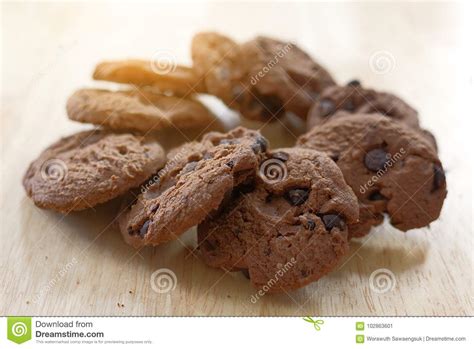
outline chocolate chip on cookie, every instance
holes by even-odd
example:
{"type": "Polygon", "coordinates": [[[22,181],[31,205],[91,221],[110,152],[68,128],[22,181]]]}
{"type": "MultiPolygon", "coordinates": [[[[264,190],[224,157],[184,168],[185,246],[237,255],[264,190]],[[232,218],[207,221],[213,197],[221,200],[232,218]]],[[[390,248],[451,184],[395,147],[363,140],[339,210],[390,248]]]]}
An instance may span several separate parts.
{"type": "Polygon", "coordinates": [[[76,91],[67,101],[67,116],[72,120],[86,123],[90,123],[116,130],[134,130],[144,133],[154,130],[158,130],[172,126],[180,129],[199,128],[205,129],[211,125],[218,123],[215,115],[196,99],[163,95],[139,89],[134,90],[114,91],[95,89],[83,89],[76,91]]]}
{"type": "Polygon", "coordinates": [[[295,289],[317,280],[333,269],[348,250],[347,225],[357,221],[358,213],[357,200],[353,192],[344,181],[342,174],[336,164],[323,153],[311,149],[293,148],[274,150],[262,163],[260,174],[255,180],[253,191],[243,193],[236,187],[233,199],[221,207],[218,214],[207,219],[198,226],[198,243],[201,256],[208,265],[229,270],[248,270],[251,282],[258,288],[266,287],[268,292],[278,292],[295,289]],[[277,170],[275,166],[281,166],[279,178],[267,178],[268,172],[277,170]],[[285,154],[286,162],[276,162],[275,154],[285,154]]]}
{"type": "Polygon", "coordinates": [[[368,151],[364,158],[364,163],[367,169],[376,172],[383,169],[388,160],[389,160],[390,156],[387,152],[382,149],[378,148],[368,151]]]}
{"type": "Polygon", "coordinates": [[[203,76],[208,92],[222,99],[228,106],[239,111],[244,117],[255,120],[266,121],[281,117],[287,110],[305,119],[309,109],[313,103],[316,96],[325,88],[335,84],[329,73],[312,59],[309,55],[293,43],[281,41],[261,36],[240,45],[231,39],[216,33],[200,33],[193,38],[192,51],[194,69],[203,76]]]}
{"type": "Polygon", "coordinates": [[[318,109],[322,116],[325,117],[326,117],[333,114],[335,112],[336,108],[334,102],[328,99],[321,99],[318,109]]]}
{"type": "Polygon", "coordinates": [[[360,209],[359,222],[349,226],[349,232],[352,237],[362,236],[368,233],[371,227],[380,224],[383,220],[384,213],[389,214],[392,225],[403,231],[425,226],[438,218],[447,193],[444,170],[433,146],[416,130],[405,124],[377,114],[354,114],[335,118],[313,129],[299,138],[296,145],[325,152],[335,160],[342,171],[345,179],[358,197],[360,209]]]}
{"type": "Polygon", "coordinates": [[[37,159],[31,163],[23,179],[23,185],[27,194],[37,206],[63,212],[76,211],[89,208],[112,199],[138,186],[164,165],[165,155],[161,146],[154,141],[130,134],[114,134],[104,131],[94,130],[81,132],[61,139],[43,151],[37,159]]]}
{"type": "Polygon", "coordinates": [[[434,175],[433,187],[432,191],[436,191],[443,187],[445,185],[446,179],[445,174],[443,168],[439,165],[435,164],[433,167],[434,175]]]}
{"type": "Polygon", "coordinates": [[[307,118],[308,130],[317,125],[321,125],[331,119],[338,111],[342,111],[350,113],[380,113],[390,118],[404,122],[414,128],[419,128],[418,114],[417,111],[402,100],[391,93],[380,92],[362,87],[359,81],[355,80],[350,82],[345,86],[331,86],[325,89],[310,110],[307,118]]]}
{"type": "Polygon", "coordinates": [[[277,159],[283,162],[286,162],[289,158],[289,154],[286,153],[282,151],[278,151],[276,152],[272,152],[272,157],[275,159],[277,159]]]}
{"type": "Polygon", "coordinates": [[[361,84],[359,80],[358,80],[355,79],[350,81],[346,84],[349,86],[360,86],[361,84]]]}
{"type": "Polygon", "coordinates": [[[255,176],[259,161],[265,154],[267,142],[258,132],[239,127],[225,134],[214,132],[206,134],[200,142],[187,143],[175,149],[168,154],[168,161],[166,165],[158,174],[158,178],[149,185],[145,185],[135,204],[120,216],[119,221],[120,229],[126,242],[135,247],[146,245],[155,245],[169,241],[176,238],[190,228],[205,219],[207,215],[214,211],[228,195],[234,187],[244,182],[247,178],[255,176]]]}
{"type": "Polygon", "coordinates": [[[307,199],[309,195],[309,191],[306,189],[291,189],[293,190],[289,190],[286,194],[286,197],[289,203],[294,206],[298,206],[304,203],[307,199]]]}
{"type": "Polygon", "coordinates": [[[338,228],[342,229],[345,227],[345,223],[343,219],[342,220],[339,214],[326,214],[321,217],[324,224],[327,230],[330,231],[335,227],[340,227],[338,228]]]}

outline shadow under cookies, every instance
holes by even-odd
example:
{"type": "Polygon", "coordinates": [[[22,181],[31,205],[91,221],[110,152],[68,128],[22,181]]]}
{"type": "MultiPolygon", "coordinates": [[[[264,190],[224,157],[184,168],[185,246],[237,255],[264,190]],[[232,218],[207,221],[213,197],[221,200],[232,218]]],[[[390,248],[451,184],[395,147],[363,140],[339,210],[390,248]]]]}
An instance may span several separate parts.
{"type": "MultiPolygon", "coordinates": [[[[350,305],[351,301],[348,297],[348,287],[360,289],[361,295],[370,291],[369,279],[372,273],[379,269],[388,269],[397,276],[424,263],[428,255],[429,245],[425,240],[419,239],[422,232],[418,231],[413,234],[400,232],[393,228],[388,231],[383,231],[379,228],[372,231],[371,235],[350,242],[350,250],[346,257],[333,271],[316,282],[297,290],[286,293],[258,295],[259,290],[252,287],[249,281],[240,273],[231,273],[227,275],[218,270],[213,272],[214,278],[222,277],[222,281],[213,287],[220,292],[227,293],[243,305],[243,309],[237,314],[257,316],[272,316],[268,309],[281,308],[278,314],[289,316],[304,316],[315,313],[322,315],[323,304],[334,303],[350,305]],[[336,292],[334,290],[334,285],[340,285],[336,292]]],[[[237,315],[234,313],[225,313],[225,315],[237,315]]]]}
{"type": "Polygon", "coordinates": [[[373,230],[370,234],[362,239],[352,240],[350,243],[350,250],[347,256],[340,264],[336,271],[342,275],[355,272],[363,276],[369,276],[375,269],[386,268],[395,273],[400,273],[415,268],[425,262],[429,251],[429,244],[425,241],[420,241],[414,236],[408,235],[393,228],[390,232],[382,231],[378,229],[373,230]]]}

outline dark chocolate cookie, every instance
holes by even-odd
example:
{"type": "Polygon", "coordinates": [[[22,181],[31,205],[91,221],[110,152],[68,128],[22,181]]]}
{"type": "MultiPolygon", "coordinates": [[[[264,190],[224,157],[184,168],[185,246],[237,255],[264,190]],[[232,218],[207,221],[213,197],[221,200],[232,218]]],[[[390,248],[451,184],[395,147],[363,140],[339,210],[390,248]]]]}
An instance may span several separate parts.
{"type": "Polygon", "coordinates": [[[61,139],[43,151],[39,157],[31,163],[23,179],[23,184],[28,196],[32,199],[37,206],[63,212],[76,211],[92,207],[116,197],[139,185],[164,165],[165,161],[165,154],[161,146],[154,141],[130,134],[115,134],[104,131],[94,130],[81,132],[61,139]]]}
{"type": "Polygon", "coordinates": [[[175,239],[187,230],[205,219],[208,214],[217,208],[233,188],[250,176],[255,176],[260,158],[264,156],[267,148],[267,141],[258,132],[239,127],[226,134],[214,132],[209,133],[203,137],[201,142],[186,143],[168,154],[168,162],[152,182],[142,187],[142,192],[135,203],[120,216],[119,221],[120,229],[126,242],[135,247],[146,245],[155,245],[175,239]]]}
{"type": "Polygon", "coordinates": [[[342,171],[345,179],[359,199],[360,206],[359,223],[349,226],[349,232],[352,237],[362,236],[368,233],[371,227],[380,224],[383,220],[383,214],[387,213],[390,217],[391,224],[402,231],[425,226],[438,218],[447,193],[445,175],[442,165],[434,149],[429,142],[416,131],[404,124],[378,114],[357,114],[334,119],[313,129],[299,138],[297,145],[325,152],[336,162],[342,171]]]}
{"type": "Polygon", "coordinates": [[[318,64],[305,52],[293,43],[260,36],[241,45],[226,37],[215,33],[200,33],[193,38],[192,53],[195,70],[203,76],[208,92],[220,98],[230,107],[237,110],[248,119],[264,121],[273,120],[281,116],[287,111],[291,112],[305,119],[309,109],[320,92],[328,86],[334,85],[334,81],[328,72],[318,64]]]}
{"type": "Polygon", "coordinates": [[[244,183],[233,190],[232,197],[214,216],[207,219],[198,226],[198,242],[201,256],[208,265],[229,270],[247,270],[251,283],[267,292],[280,292],[298,288],[317,280],[334,268],[348,250],[347,224],[356,222],[358,215],[357,198],[344,181],[342,174],[334,162],[323,153],[309,149],[295,148],[283,148],[272,152],[260,167],[259,175],[252,183],[244,183]]]}
{"type": "Polygon", "coordinates": [[[329,87],[322,92],[320,97],[310,109],[307,120],[308,130],[317,125],[321,125],[334,117],[338,111],[343,111],[354,114],[363,113],[379,113],[393,119],[401,121],[414,128],[419,128],[418,114],[417,111],[395,95],[370,89],[363,88],[357,80],[349,82],[346,86],[333,86],[329,87]]]}

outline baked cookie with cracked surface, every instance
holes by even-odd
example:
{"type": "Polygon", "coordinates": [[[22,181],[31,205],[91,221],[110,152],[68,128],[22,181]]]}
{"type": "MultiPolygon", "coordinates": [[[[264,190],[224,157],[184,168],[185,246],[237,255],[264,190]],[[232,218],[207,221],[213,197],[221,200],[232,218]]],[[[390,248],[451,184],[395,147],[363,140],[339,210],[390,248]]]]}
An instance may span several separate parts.
{"type": "MultiPolygon", "coordinates": [[[[204,78],[205,86],[209,80],[210,86],[214,87],[213,82],[223,81],[223,83],[232,81],[242,74],[240,71],[235,71],[234,68],[238,67],[238,63],[241,59],[239,46],[235,41],[228,37],[215,32],[201,32],[194,36],[191,43],[191,52],[193,63],[193,68],[200,77],[204,78]]],[[[211,93],[217,90],[213,87],[211,93]]],[[[225,85],[226,89],[231,86],[225,85]]]]}
{"type": "Polygon", "coordinates": [[[194,93],[200,93],[205,92],[204,82],[192,68],[176,64],[172,62],[148,60],[128,59],[130,60],[105,61],[98,64],[93,73],[93,79],[126,84],[132,84],[141,87],[150,86],[155,88],[163,93],[169,93],[179,96],[183,96],[194,93]]]}
{"type": "Polygon", "coordinates": [[[294,43],[286,42],[263,36],[259,36],[241,45],[248,76],[247,86],[250,90],[251,97],[242,105],[252,115],[258,116],[254,111],[256,101],[260,106],[261,110],[260,114],[270,113],[277,116],[285,111],[289,111],[305,120],[309,109],[323,89],[336,83],[326,69],[317,63],[304,51],[294,43]]]}
{"type": "Polygon", "coordinates": [[[326,87],[334,85],[334,81],[328,72],[318,64],[305,52],[293,43],[281,41],[266,37],[260,36],[243,44],[238,44],[231,39],[216,33],[199,33],[194,38],[192,44],[192,53],[195,70],[203,76],[208,92],[220,98],[230,107],[239,111],[245,117],[252,120],[267,121],[282,116],[286,111],[291,112],[304,119],[318,94],[326,87]]]}
{"type": "Polygon", "coordinates": [[[416,110],[395,95],[389,93],[376,91],[372,89],[363,88],[358,80],[353,80],[345,86],[333,86],[329,87],[323,91],[318,99],[310,109],[307,120],[308,130],[315,126],[323,124],[334,117],[338,111],[342,111],[353,114],[364,113],[379,113],[393,119],[401,121],[414,128],[419,128],[418,114],[416,110]]]}
{"type": "Polygon", "coordinates": [[[204,220],[209,213],[217,208],[235,186],[250,177],[255,176],[260,160],[265,154],[267,147],[267,141],[258,132],[239,127],[227,133],[212,132],[205,135],[200,142],[187,143],[175,149],[168,154],[168,163],[151,184],[144,187],[136,202],[119,217],[119,226],[125,241],[136,248],[146,245],[157,245],[175,239],[190,228],[204,220]]]}
{"type": "Polygon", "coordinates": [[[382,223],[385,214],[389,215],[391,224],[398,229],[404,231],[425,226],[438,218],[445,198],[447,194],[445,173],[435,150],[429,142],[416,131],[404,124],[378,114],[357,114],[333,119],[301,136],[297,142],[298,146],[326,152],[337,164],[344,175],[346,181],[357,195],[360,205],[359,223],[351,225],[349,229],[351,237],[358,237],[367,234],[371,227],[382,223]]]}
{"type": "Polygon", "coordinates": [[[31,163],[23,179],[23,185],[27,194],[37,206],[62,212],[77,211],[92,207],[117,197],[138,186],[164,165],[166,157],[163,149],[157,142],[130,134],[115,134],[105,131],[93,130],[80,132],[61,139],[44,150],[37,159],[31,163]]]}
{"type": "Polygon", "coordinates": [[[213,125],[220,125],[218,118],[206,107],[200,102],[193,98],[184,98],[153,93],[145,90],[134,90],[112,91],[100,89],[79,89],[68,99],[66,108],[68,116],[71,120],[99,125],[116,130],[132,130],[142,132],[155,131],[170,127],[181,129],[200,128],[204,129],[213,125]]]}
{"type": "Polygon", "coordinates": [[[333,161],[323,153],[310,149],[295,148],[274,149],[262,164],[257,178],[234,189],[231,200],[220,208],[214,216],[207,219],[198,226],[198,243],[200,254],[206,264],[231,271],[242,270],[248,271],[248,275],[254,287],[263,288],[267,292],[279,292],[292,290],[306,285],[319,279],[333,269],[349,249],[347,224],[356,222],[358,217],[357,199],[349,186],[345,183],[342,173],[333,161]]]}

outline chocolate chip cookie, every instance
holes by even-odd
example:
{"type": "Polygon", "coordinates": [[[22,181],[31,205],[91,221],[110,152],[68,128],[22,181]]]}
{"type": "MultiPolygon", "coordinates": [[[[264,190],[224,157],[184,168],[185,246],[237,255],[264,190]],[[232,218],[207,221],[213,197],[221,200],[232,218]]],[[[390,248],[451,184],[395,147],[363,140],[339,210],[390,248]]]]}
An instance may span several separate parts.
{"type": "Polygon", "coordinates": [[[325,152],[335,161],[342,171],[346,181],[351,187],[358,198],[360,206],[359,223],[348,226],[351,237],[363,236],[368,233],[371,227],[380,224],[383,220],[384,213],[388,214],[391,224],[402,231],[425,226],[438,218],[447,193],[445,173],[435,150],[426,139],[407,125],[378,114],[356,114],[348,116],[335,118],[301,136],[297,142],[298,146],[314,149],[325,152]]]}
{"type": "Polygon", "coordinates": [[[254,286],[268,292],[280,292],[295,289],[317,280],[334,268],[348,250],[348,236],[347,225],[357,221],[358,213],[357,200],[353,192],[345,182],[341,172],[332,160],[323,153],[311,149],[293,148],[282,148],[271,152],[265,161],[260,166],[259,175],[254,181],[244,182],[232,192],[231,199],[212,216],[198,226],[198,244],[201,255],[206,264],[232,271],[245,270],[254,286]]]}
{"type": "Polygon", "coordinates": [[[66,108],[68,116],[71,120],[98,125],[116,130],[133,130],[143,133],[160,130],[169,127],[181,129],[205,129],[211,125],[220,125],[217,117],[206,107],[196,99],[163,95],[139,89],[133,90],[113,91],[98,89],[82,89],[77,91],[68,99],[66,108]]]}
{"type": "Polygon", "coordinates": [[[187,143],[168,154],[168,163],[152,182],[142,187],[142,192],[135,203],[119,217],[120,229],[126,242],[135,247],[147,245],[157,245],[176,238],[190,228],[204,220],[209,213],[217,208],[235,186],[252,176],[255,176],[259,161],[264,155],[267,149],[267,141],[258,132],[239,127],[226,134],[214,132],[206,134],[200,142],[187,143]]]}
{"type": "Polygon", "coordinates": [[[328,72],[318,64],[305,52],[293,43],[281,41],[261,36],[240,45],[231,39],[216,33],[200,33],[194,37],[192,45],[193,62],[195,70],[203,76],[208,92],[220,98],[230,107],[239,111],[245,117],[253,120],[266,121],[281,117],[286,111],[291,112],[305,119],[309,109],[320,92],[326,87],[334,85],[334,81],[328,72]]]}
{"type": "Polygon", "coordinates": [[[353,80],[345,86],[332,86],[325,89],[310,110],[307,118],[308,130],[317,125],[320,125],[331,119],[336,115],[338,111],[343,111],[354,114],[361,113],[380,113],[390,118],[398,120],[405,123],[413,128],[419,128],[418,114],[417,111],[395,95],[388,93],[376,91],[372,89],[363,88],[358,80],[353,80]]]}
{"type": "Polygon", "coordinates": [[[23,179],[23,185],[27,194],[37,206],[63,212],[83,210],[112,199],[138,186],[165,164],[165,155],[161,146],[154,141],[130,134],[113,134],[106,131],[93,130],[80,132],[61,139],[43,151],[37,159],[31,163],[23,179]]]}

